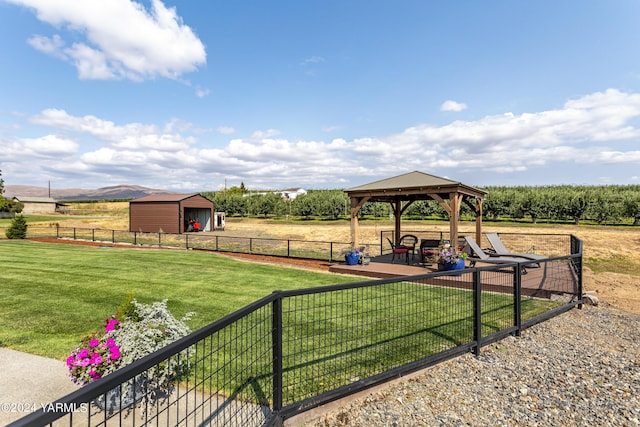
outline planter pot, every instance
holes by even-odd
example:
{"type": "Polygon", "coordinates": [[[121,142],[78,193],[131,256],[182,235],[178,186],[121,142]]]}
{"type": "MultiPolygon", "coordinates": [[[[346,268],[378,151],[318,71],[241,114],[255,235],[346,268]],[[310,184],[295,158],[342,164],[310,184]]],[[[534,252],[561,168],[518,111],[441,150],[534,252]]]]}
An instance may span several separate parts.
{"type": "Polygon", "coordinates": [[[358,253],[350,253],[345,255],[345,260],[347,265],[357,265],[360,257],[358,253]]]}
{"type": "Polygon", "coordinates": [[[465,261],[464,259],[460,259],[455,263],[439,263],[438,266],[438,270],[441,271],[461,270],[465,268],[465,261]]]}
{"type": "Polygon", "coordinates": [[[97,407],[110,413],[130,408],[142,400],[145,395],[143,391],[144,378],[136,378],[135,379],[121,385],[121,387],[117,387],[105,393],[105,395],[100,396],[94,400],[94,403],[97,407]]]}

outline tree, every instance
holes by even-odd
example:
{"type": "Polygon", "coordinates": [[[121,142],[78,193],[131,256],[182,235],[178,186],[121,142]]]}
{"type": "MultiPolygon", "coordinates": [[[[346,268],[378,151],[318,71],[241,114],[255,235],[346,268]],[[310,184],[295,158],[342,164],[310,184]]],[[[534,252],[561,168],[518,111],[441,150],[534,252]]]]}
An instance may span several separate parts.
{"type": "Polygon", "coordinates": [[[640,225],[640,195],[637,192],[633,193],[627,194],[623,202],[624,214],[629,217],[633,218],[633,225],[636,226],[640,225]]]}
{"type": "Polygon", "coordinates": [[[1,177],[2,174],[0,169],[0,212],[21,213],[24,207],[24,205],[20,202],[6,199],[2,194],[4,193],[4,181],[1,177]]]}
{"type": "Polygon", "coordinates": [[[23,215],[16,215],[13,219],[11,224],[9,228],[8,228],[5,233],[8,239],[22,239],[26,238],[27,230],[27,225],[26,220],[23,215]]]}
{"type": "Polygon", "coordinates": [[[250,197],[250,212],[254,215],[262,215],[266,218],[270,214],[275,214],[277,210],[277,206],[280,204],[284,204],[281,197],[274,193],[268,193],[264,195],[258,195],[250,197]]]}
{"type": "Polygon", "coordinates": [[[293,213],[303,217],[308,220],[316,211],[314,203],[313,197],[308,193],[296,197],[292,202],[293,213]]]}

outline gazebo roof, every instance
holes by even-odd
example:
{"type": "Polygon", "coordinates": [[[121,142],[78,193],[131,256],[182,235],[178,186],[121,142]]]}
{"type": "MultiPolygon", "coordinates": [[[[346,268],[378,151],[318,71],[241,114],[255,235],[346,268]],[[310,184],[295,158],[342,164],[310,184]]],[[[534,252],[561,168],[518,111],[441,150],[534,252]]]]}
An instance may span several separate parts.
{"type": "Polygon", "coordinates": [[[481,198],[488,193],[484,191],[464,184],[460,182],[416,171],[362,185],[343,190],[350,195],[366,195],[378,201],[384,201],[395,199],[399,196],[406,200],[413,200],[430,199],[433,193],[443,198],[448,198],[450,193],[454,192],[465,195],[481,198]]]}
{"type": "Polygon", "coordinates": [[[476,237],[481,238],[482,199],[488,192],[467,185],[463,183],[417,171],[408,173],[343,190],[350,196],[351,204],[351,231],[352,243],[357,246],[359,241],[358,232],[358,212],[365,202],[387,202],[391,204],[394,212],[396,240],[400,238],[400,219],[404,210],[417,200],[436,200],[445,210],[449,216],[450,230],[450,240],[456,242],[458,237],[458,223],[461,205],[463,202],[472,208],[476,215],[476,237]]]}

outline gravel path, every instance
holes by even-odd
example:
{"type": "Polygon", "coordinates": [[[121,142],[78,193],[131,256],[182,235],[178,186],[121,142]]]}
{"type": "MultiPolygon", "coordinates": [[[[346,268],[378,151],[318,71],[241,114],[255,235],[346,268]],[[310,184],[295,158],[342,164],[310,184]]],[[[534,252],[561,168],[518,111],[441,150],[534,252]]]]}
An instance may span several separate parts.
{"type": "Polygon", "coordinates": [[[521,338],[511,337],[482,349],[481,355],[477,358],[470,354],[439,364],[414,377],[388,385],[304,424],[308,426],[566,426],[640,426],[640,316],[601,305],[596,307],[585,305],[581,311],[577,309],[523,331],[521,338]]]}

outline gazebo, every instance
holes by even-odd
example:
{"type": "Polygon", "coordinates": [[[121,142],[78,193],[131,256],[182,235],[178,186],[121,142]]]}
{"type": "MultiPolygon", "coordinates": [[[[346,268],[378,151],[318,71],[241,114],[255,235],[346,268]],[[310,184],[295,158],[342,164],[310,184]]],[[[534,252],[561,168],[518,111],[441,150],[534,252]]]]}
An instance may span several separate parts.
{"type": "Polygon", "coordinates": [[[488,193],[484,191],[459,182],[417,171],[413,171],[405,174],[381,180],[344,190],[350,198],[351,206],[350,212],[351,222],[351,241],[354,246],[359,246],[358,213],[362,206],[367,202],[386,202],[390,204],[393,210],[395,219],[395,238],[397,243],[400,236],[402,214],[412,203],[418,200],[436,200],[449,215],[450,229],[450,239],[452,243],[458,241],[458,224],[462,203],[468,205],[476,215],[476,240],[480,243],[482,232],[482,198],[488,193]]]}

